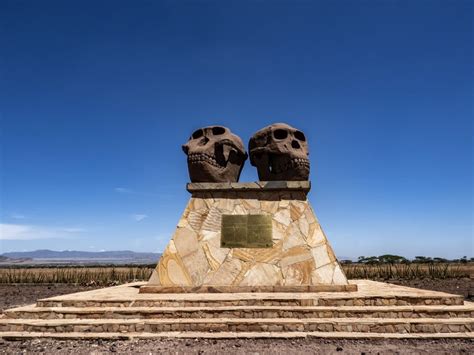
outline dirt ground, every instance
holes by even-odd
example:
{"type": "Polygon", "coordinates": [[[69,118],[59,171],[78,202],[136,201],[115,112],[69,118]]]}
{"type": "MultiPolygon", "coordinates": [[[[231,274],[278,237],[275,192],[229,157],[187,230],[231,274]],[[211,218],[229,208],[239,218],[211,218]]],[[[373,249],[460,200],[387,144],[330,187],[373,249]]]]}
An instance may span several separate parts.
{"type": "Polygon", "coordinates": [[[4,341],[0,340],[0,354],[104,354],[108,353],[141,354],[169,353],[180,354],[279,354],[283,353],[288,354],[404,354],[472,354],[474,350],[474,342],[467,340],[343,340],[311,339],[253,339],[225,340],[177,339],[113,341],[91,340],[87,341],[73,340],[54,340],[4,341]]]}
{"type": "MultiPolygon", "coordinates": [[[[104,354],[112,352],[128,354],[173,353],[207,354],[218,353],[239,354],[270,354],[274,353],[299,354],[309,353],[320,354],[408,354],[456,354],[467,353],[474,354],[474,341],[461,339],[411,340],[398,339],[364,340],[314,339],[245,339],[231,340],[181,339],[125,340],[116,341],[106,340],[63,340],[37,339],[17,341],[9,341],[0,339],[0,354],[104,354]]],[[[38,299],[58,295],[95,289],[91,287],[66,285],[0,285],[0,310],[33,303],[38,299]]],[[[461,279],[457,280],[435,280],[394,281],[394,283],[409,286],[460,294],[472,298],[473,279],[461,279]]]]}
{"type": "Polygon", "coordinates": [[[460,278],[458,279],[444,279],[438,280],[426,279],[404,280],[392,280],[388,281],[388,282],[404,286],[423,289],[443,292],[462,295],[467,300],[474,301],[474,278],[460,278]]]}
{"type": "Polygon", "coordinates": [[[8,284],[0,284],[0,303],[0,310],[2,311],[6,309],[35,303],[39,299],[62,295],[72,293],[92,290],[100,287],[79,286],[64,284],[45,285],[37,284],[24,284],[20,285],[8,284]]]}

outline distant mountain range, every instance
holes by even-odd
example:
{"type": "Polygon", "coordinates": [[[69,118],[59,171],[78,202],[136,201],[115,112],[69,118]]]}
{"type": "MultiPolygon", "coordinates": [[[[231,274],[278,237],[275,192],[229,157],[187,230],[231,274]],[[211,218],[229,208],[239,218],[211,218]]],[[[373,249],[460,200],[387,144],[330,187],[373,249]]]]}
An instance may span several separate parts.
{"type": "Polygon", "coordinates": [[[1,255],[10,258],[20,258],[45,259],[43,258],[52,259],[57,258],[61,259],[78,258],[94,258],[98,259],[111,258],[132,259],[136,258],[140,259],[155,258],[161,254],[157,253],[153,253],[135,252],[127,250],[121,251],[103,251],[99,252],[79,251],[72,251],[68,250],[62,251],[55,251],[46,249],[44,250],[40,250],[21,252],[12,252],[4,253],[1,255]]]}
{"type": "MultiPolygon", "coordinates": [[[[11,264],[36,264],[102,264],[155,264],[159,259],[162,254],[158,253],[136,252],[127,250],[119,251],[103,251],[99,252],[81,251],[68,250],[62,251],[56,251],[45,249],[41,250],[18,252],[8,252],[0,255],[0,265],[11,264]]],[[[352,258],[341,256],[338,260],[347,260],[352,258]]]]}
{"type": "Polygon", "coordinates": [[[121,251],[103,251],[99,252],[79,251],[69,251],[71,250],[60,251],[46,250],[40,250],[21,252],[8,252],[0,255],[0,262],[5,263],[13,262],[16,263],[57,263],[69,263],[73,262],[96,263],[153,263],[157,262],[161,254],[157,253],[136,252],[127,250],[121,251]]]}

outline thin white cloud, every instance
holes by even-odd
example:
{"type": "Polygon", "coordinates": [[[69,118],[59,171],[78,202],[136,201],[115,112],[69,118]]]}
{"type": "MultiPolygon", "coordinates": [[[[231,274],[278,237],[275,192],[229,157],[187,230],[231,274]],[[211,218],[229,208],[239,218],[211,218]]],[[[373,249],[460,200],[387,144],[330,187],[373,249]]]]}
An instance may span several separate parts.
{"type": "Polygon", "coordinates": [[[78,233],[83,232],[86,230],[82,228],[77,228],[71,227],[69,228],[60,228],[59,230],[69,233],[78,233]]]}
{"type": "Polygon", "coordinates": [[[14,213],[15,214],[11,214],[10,217],[14,219],[25,219],[26,217],[26,216],[22,214],[18,214],[14,213]]]}
{"type": "Polygon", "coordinates": [[[71,234],[72,234],[84,231],[83,229],[77,228],[63,228],[44,226],[26,225],[14,224],[10,224],[0,223],[0,240],[24,240],[47,239],[66,239],[71,238],[71,234]]]}
{"type": "Polygon", "coordinates": [[[0,240],[21,240],[30,239],[32,238],[27,238],[26,236],[31,233],[32,229],[30,226],[23,225],[7,224],[0,224],[0,240]]]}
{"type": "Polygon", "coordinates": [[[130,189],[122,187],[117,187],[113,189],[118,193],[124,193],[124,194],[128,193],[132,193],[133,191],[130,189]]]}
{"type": "Polygon", "coordinates": [[[139,222],[148,217],[148,215],[144,214],[132,214],[131,217],[133,219],[138,222],[139,222]]]}

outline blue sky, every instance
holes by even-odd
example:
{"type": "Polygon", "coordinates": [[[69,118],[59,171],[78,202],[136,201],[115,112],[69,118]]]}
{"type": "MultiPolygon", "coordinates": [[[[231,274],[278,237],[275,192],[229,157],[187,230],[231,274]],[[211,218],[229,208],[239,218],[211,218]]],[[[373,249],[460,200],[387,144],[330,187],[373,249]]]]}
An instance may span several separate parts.
{"type": "MultiPolygon", "coordinates": [[[[286,122],[307,133],[312,164],[310,200],[337,255],[353,257],[391,253],[408,256],[423,255],[450,257],[473,256],[472,31],[473,5],[471,1],[71,1],[3,1],[0,5],[1,38],[0,71],[0,149],[0,251],[47,249],[161,251],[169,240],[188,199],[186,159],[180,147],[194,129],[213,123],[228,126],[246,142],[253,132],[273,122],[286,122]]],[[[256,169],[246,162],[240,181],[256,181],[256,169]]]]}

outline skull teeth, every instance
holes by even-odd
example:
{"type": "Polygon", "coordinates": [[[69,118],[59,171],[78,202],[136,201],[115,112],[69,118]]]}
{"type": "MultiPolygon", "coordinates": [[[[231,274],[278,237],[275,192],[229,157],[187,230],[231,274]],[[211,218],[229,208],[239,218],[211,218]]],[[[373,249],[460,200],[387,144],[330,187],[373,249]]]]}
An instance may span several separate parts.
{"type": "Polygon", "coordinates": [[[295,158],[290,160],[289,160],[284,163],[275,164],[275,162],[274,161],[271,165],[271,172],[274,173],[281,173],[291,169],[304,168],[309,169],[310,167],[309,161],[308,159],[300,158],[295,158]]]}
{"type": "Polygon", "coordinates": [[[188,155],[188,163],[193,164],[198,164],[205,163],[209,164],[218,168],[224,168],[224,167],[217,163],[215,156],[204,153],[194,153],[188,155]]]}

